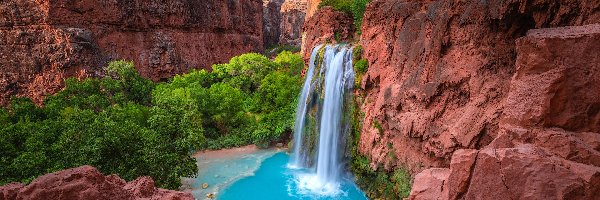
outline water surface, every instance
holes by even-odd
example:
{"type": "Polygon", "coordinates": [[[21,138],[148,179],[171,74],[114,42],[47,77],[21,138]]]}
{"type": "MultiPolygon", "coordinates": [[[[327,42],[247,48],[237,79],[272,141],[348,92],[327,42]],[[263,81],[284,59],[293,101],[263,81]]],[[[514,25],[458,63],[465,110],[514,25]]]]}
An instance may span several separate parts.
{"type": "Polygon", "coordinates": [[[341,178],[339,185],[316,192],[310,188],[311,178],[315,176],[315,173],[306,169],[292,169],[288,167],[289,156],[283,152],[279,152],[264,160],[258,170],[254,172],[254,175],[243,178],[230,185],[217,194],[217,199],[222,200],[267,200],[271,199],[284,200],[288,199],[297,200],[360,200],[367,199],[364,194],[349,178],[345,177],[341,178]]]}

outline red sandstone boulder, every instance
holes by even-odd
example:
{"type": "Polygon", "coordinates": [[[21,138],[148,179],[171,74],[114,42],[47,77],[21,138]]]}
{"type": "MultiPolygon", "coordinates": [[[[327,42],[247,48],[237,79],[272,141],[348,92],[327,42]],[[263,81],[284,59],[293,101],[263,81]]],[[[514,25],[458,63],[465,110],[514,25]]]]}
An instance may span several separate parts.
{"type": "Polygon", "coordinates": [[[450,169],[444,168],[430,168],[420,173],[415,176],[415,182],[412,186],[411,194],[409,199],[419,199],[440,200],[444,200],[448,199],[447,180],[450,173],[450,169]]]}
{"type": "Polygon", "coordinates": [[[81,1],[76,2],[63,0],[49,1],[39,1],[8,0],[0,2],[0,72],[0,104],[6,104],[10,96],[14,95],[31,97],[39,104],[44,97],[61,89],[65,78],[95,76],[102,73],[101,69],[109,61],[119,59],[133,60],[142,75],[156,81],[165,79],[188,71],[195,68],[209,69],[212,64],[226,62],[233,56],[252,51],[259,52],[263,50],[262,9],[262,0],[212,0],[208,1],[184,0],[161,1],[157,0],[144,1],[140,0],[106,1],[99,0],[81,1]]]}
{"type": "Polygon", "coordinates": [[[0,187],[0,200],[44,200],[48,199],[61,200],[92,200],[96,199],[100,200],[109,199],[136,200],[152,199],[161,200],[194,200],[192,194],[175,191],[160,189],[155,187],[154,182],[150,177],[141,177],[129,183],[115,175],[103,176],[96,168],[89,166],[83,166],[77,168],[69,169],[45,175],[38,178],[26,186],[18,183],[13,183],[0,187]]]}

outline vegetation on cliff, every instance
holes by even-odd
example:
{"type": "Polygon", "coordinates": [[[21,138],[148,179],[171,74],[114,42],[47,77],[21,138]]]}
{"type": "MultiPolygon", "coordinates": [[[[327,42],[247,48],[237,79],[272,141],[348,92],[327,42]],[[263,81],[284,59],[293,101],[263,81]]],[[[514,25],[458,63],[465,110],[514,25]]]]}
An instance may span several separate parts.
{"type": "Polygon", "coordinates": [[[68,79],[64,90],[45,99],[43,107],[38,107],[28,98],[13,98],[8,109],[0,109],[0,170],[0,185],[10,182],[28,182],[41,175],[63,169],[86,165],[93,165],[106,174],[116,173],[128,181],[146,175],[153,177],[159,187],[175,189],[181,185],[180,177],[194,176],[197,171],[195,160],[188,155],[195,150],[206,148],[212,149],[238,146],[254,143],[264,147],[275,141],[285,140],[293,125],[294,106],[300,85],[300,72],[304,64],[299,55],[283,51],[273,62],[260,54],[245,54],[231,59],[230,63],[213,66],[213,73],[202,70],[174,77],[170,82],[156,84],[140,76],[131,62],[119,61],[110,63],[106,69],[107,77],[81,80],[68,79]]]}

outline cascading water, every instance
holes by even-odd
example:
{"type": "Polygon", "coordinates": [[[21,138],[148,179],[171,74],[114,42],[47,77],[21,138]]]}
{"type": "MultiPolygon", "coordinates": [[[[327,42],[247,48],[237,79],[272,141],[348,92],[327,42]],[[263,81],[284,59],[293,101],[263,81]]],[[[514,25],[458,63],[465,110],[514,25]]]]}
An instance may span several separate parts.
{"type": "Polygon", "coordinates": [[[345,128],[349,122],[344,120],[344,102],[347,92],[352,89],[354,82],[354,73],[352,65],[352,49],[344,45],[327,45],[317,47],[313,50],[310,61],[303,90],[300,99],[296,121],[294,139],[294,150],[291,161],[291,166],[302,167],[311,166],[309,156],[314,156],[316,161],[316,174],[311,174],[300,178],[299,187],[304,187],[314,192],[328,194],[336,192],[339,185],[339,178],[343,171],[342,156],[345,147],[343,138],[346,132],[345,128]],[[316,134],[318,134],[318,149],[312,153],[310,145],[312,139],[316,140],[316,134]],[[313,123],[306,123],[307,112],[312,118],[313,123]],[[305,130],[313,130],[306,134],[305,130]]]}
{"type": "MultiPolygon", "coordinates": [[[[351,128],[352,98],[352,91],[354,84],[354,75],[352,63],[352,48],[345,45],[322,45],[315,48],[311,55],[309,67],[305,75],[306,80],[299,98],[294,131],[293,154],[288,157],[284,152],[277,153],[263,161],[253,175],[237,180],[231,185],[226,187],[217,195],[217,199],[226,200],[246,199],[251,200],[265,199],[316,200],[367,200],[366,196],[354,183],[352,178],[344,173],[345,163],[350,152],[348,150],[352,140],[351,128]]],[[[228,172],[229,162],[225,165],[214,166],[215,172],[228,172]]],[[[211,179],[220,180],[221,176],[208,175],[211,179]]],[[[234,162],[244,164],[245,156],[234,162]]],[[[197,182],[197,188],[201,182],[197,182]]],[[[204,198],[204,194],[198,197],[204,198]]]]}
{"type": "MultiPolygon", "coordinates": [[[[299,99],[295,119],[294,134],[294,138],[303,138],[304,128],[305,121],[309,98],[309,94],[311,90],[311,81],[305,81],[299,99]]],[[[295,139],[293,146],[293,152],[292,156],[290,160],[290,164],[292,167],[299,168],[304,167],[306,162],[306,155],[304,151],[302,151],[303,141],[302,139],[295,139]]],[[[314,73],[316,56],[319,51],[313,51],[310,60],[310,64],[305,76],[306,80],[312,80],[314,73]]],[[[319,46],[315,48],[322,48],[319,46]]]]}

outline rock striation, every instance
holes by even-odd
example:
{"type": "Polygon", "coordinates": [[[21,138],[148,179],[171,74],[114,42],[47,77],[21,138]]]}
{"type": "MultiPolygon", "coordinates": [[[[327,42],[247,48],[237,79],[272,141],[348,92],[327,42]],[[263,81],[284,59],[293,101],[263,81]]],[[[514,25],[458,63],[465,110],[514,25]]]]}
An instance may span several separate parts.
{"type": "Polygon", "coordinates": [[[89,166],[82,166],[77,168],[69,169],[45,175],[38,178],[33,181],[27,186],[19,183],[13,183],[0,187],[0,200],[44,200],[48,199],[61,200],[99,200],[110,199],[133,200],[194,200],[194,197],[189,193],[175,191],[156,188],[153,180],[149,177],[141,177],[133,181],[128,182],[115,175],[103,176],[96,168],[89,166]]]}
{"type": "Polygon", "coordinates": [[[162,1],[155,0],[147,1],[136,0],[110,1],[95,0],[74,2],[65,0],[45,1],[32,1],[9,0],[0,2],[0,82],[0,104],[5,104],[11,95],[32,97],[39,104],[45,95],[54,93],[61,88],[65,78],[95,76],[101,74],[101,69],[108,61],[118,59],[133,60],[142,75],[156,81],[165,79],[177,74],[184,73],[194,68],[209,68],[212,64],[225,62],[233,56],[252,51],[259,52],[263,50],[262,5],[259,0],[242,0],[236,1],[218,0],[204,1],[184,0],[162,1]]]}
{"type": "Polygon", "coordinates": [[[307,0],[263,0],[264,12],[264,35],[265,47],[271,47],[281,45],[300,46],[302,41],[302,30],[304,23],[307,10],[307,0]]]}

